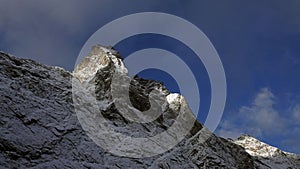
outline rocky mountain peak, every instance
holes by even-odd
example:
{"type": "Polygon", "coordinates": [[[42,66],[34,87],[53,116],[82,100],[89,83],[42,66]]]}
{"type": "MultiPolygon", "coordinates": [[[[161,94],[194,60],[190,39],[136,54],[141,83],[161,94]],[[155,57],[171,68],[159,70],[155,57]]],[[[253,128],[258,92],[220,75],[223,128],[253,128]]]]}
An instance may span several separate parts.
{"type": "Polygon", "coordinates": [[[268,144],[264,143],[249,135],[243,135],[239,137],[234,141],[234,142],[245,147],[247,152],[251,155],[253,156],[272,157],[283,155],[286,153],[282,151],[275,147],[267,145],[268,144]]]}
{"type": "Polygon", "coordinates": [[[78,65],[72,74],[61,68],[43,65],[31,60],[22,59],[0,52],[0,164],[0,168],[28,168],[32,169],[47,168],[107,168],[111,169],[130,168],[146,168],[157,169],[182,168],[186,169],[197,168],[300,168],[299,156],[284,152],[259,141],[249,136],[245,136],[233,141],[217,137],[198,122],[182,96],[168,92],[161,82],[127,76],[127,70],[119,53],[112,48],[96,45],[89,54],[78,65]],[[124,90],[128,97],[123,96],[119,89],[124,90]],[[136,142],[135,138],[142,139],[143,142],[136,142]],[[104,130],[106,126],[110,126],[109,130],[104,130]],[[154,121],[146,121],[153,117],[154,121]],[[119,79],[115,80],[115,74],[119,79]],[[161,135],[167,131],[167,135],[161,135]],[[150,117],[145,119],[139,117],[150,117]],[[181,123],[177,123],[182,118],[181,123]],[[125,83],[129,85],[120,85],[125,83]]]}
{"type": "Polygon", "coordinates": [[[257,165],[261,166],[262,168],[267,166],[271,168],[279,168],[277,169],[284,168],[294,168],[295,166],[299,166],[300,158],[300,157],[296,155],[291,153],[285,152],[277,148],[260,141],[257,139],[249,135],[243,135],[234,140],[233,142],[243,147],[244,147],[247,152],[248,153],[256,159],[258,160],[257,165]]]}
{"type": "MultiPolygon", "coordinates": [[[[74,78],[73,85],[73,95],[75,108],[80,123],[91,138],[100,146],[117,155],[126,156],[137,158],[144,157],[149,157],[161,154],[171,149],[186,138],[191,136],[190,130],[193,128],[196,119],[186,103],[184,98],[178,94],[169,94],[164,86],[159,82],[137,78],[139,77],[132,78],[127,75],[127,71],[121,58],[115,55],[116,52],[109,48],[99,45],[95,45],[89,55],[82,60],[75,69],[73,73],[74,78]],[[96,106],[92,110],[84,105],[89,105],[88,103],[95,105],[100,105],[100,111],[104,112],[108,112],[110,116],[118,116],[118,124],[108,122],[101,120],[103,117],[96,106]],[[110,139],[108,135],[101,134],[102,132],[111,134],[114,137],[110,139]],[[122,150],[115,150],[115,146],[122,147],[122,150]],[[99,127],[99,122],[107,124],[99,127]],[[97,122],[95,115],[100,115],[97,122]],[[104,126],[113,126],[113,129],[104,126]],[[146,149],[143,147],[151,147],[151,149],[146,149]],[[114,134],[116,130],[120,134],[114,134]],[[107,138],[111,141],[106,142],[107,138]],[[78,78],[80,83],[76,82],[78,78]]],[[[202,127],[199,122],[193,129],[202,127]]]]}
{"type": "Polygon", "coordinates": [[[90,80],[92,76],[93,78],[99,69],[107,69],[112,66],[114,66],[114,70],[119,72],[122,73],[127,74],[128,72],[122,61],[122,58],[119,53],[110,47],[106,47],[101,45],[96,45],[94,46],[93,46],[91,51],[89,55],[83,58],[81,62],[77,65],[73,72],[73,75],[78,78],[81,82],[90,80]]]}

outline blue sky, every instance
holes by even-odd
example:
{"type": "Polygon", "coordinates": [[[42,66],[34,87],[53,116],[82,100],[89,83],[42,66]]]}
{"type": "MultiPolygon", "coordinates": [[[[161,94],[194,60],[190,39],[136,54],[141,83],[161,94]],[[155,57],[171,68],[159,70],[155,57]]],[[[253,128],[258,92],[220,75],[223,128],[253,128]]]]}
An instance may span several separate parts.
{"type": "MultiPolygon", "coordinates": [[[[183,18],[194,24],[206,34],[218,52],[226,73],[227,83],[227,100],[223,117],[216,134],[226,137],[235,137],[243,133],[248,133],[270,144],[295,153],[300,154],[300,147],[298,143],[300,139],[300,47],[300,1],[295,0],[285,1],[270,0],[266,1],[258,0],[246,2],[229,0],[225,1],[183,1],[169,0],[163,1],[155,0],[143,1],[125,0],[121,1],[107,0],[79,2],[71,1],[52,1],[42,2],[37,0],[19,1],[0,1],[0,50],[8,52],[19,57],[30,58],[45,64],[59,66],[71,71],[81,48],[88,38],[101,27],[107,23],[122,16],[138,12],[147,12],[152,11],[169,13],[183,18]]],[[[146,35],[129,38],[115,47],[125,56],[135,50],[153,46],[176,51],[178,55],[183,53],[192,57],[193,53],[182,44],[166,37],[161,37],[153,35],[146,35]]],[[[197,79],[200,85],[201,95],[202,112],[207,112],[210,96],[210,89],[207,75],[201,62],[191,59],[186,61],[198,72],[197,79]]],[[[145,71],[142,75],[164,81],[171,91],[177,91],[177,87],[174,83],[174,79],[165,74],[161,77],[161,71],[145,71]]],[[[200,122],[205,118],[205,113],[199,116],[200,122]]]]}

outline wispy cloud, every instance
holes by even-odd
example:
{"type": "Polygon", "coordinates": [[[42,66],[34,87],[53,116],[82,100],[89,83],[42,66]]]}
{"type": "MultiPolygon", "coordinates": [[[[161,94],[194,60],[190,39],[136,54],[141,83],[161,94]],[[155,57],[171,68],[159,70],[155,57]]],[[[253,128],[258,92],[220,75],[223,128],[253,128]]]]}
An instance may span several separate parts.
{"type": "Polygon", "coordinates": [[[282,132],[285,128],[284,119],[280,117],[279,113],[274,107],[275,103],[276,104],[274,95],[273,94],[268,88],[263,88],[256,96],[251,106],[245,106],[240,109],[239,112],[241,114],[246,118],[245,120],[250,128],[246,129],[256,135],[265,135],[265,134],[269,135],[276,134],[282,132]]]}
{"type": "Polygon", "coordinates": [[[280,103],[281,102],[277,102],[278,98],[273,94],[269,88],[262,88],[255,96],[251,104],[247,106],[242,106],[237,112],[235,116],[222,120],[216,134],[226,138],[235,138],[242,134],[249,134],[263,139],[268,138],[280,138],[279,144],[286,148],[289,147],[289,150],[293,151],[298,152],[300,151],[298,144],[300,137],[300,127],[298,126],[300,123],[300,104],[290,105],[292,108],[287,110],[283,112],[278,110],[277,108],[280,103]]]}
{"type": "Polygon", "coordinates": [[[255,97],[253,101],[250,106],[242,106],[237,113],[236,116],[223,120],[218,134],[229,137],[236,136],[242,133],[246,133],[258,136],[267,135],[277,134],[279,132],[283,131],[285,128],[284,120],[280,117],[279,112],[273,107],[276,103],[274,94],[267,88],[262,88],[258,94],[255,97]],[[231,135],[228,133],[232,133],[231,135]]]}

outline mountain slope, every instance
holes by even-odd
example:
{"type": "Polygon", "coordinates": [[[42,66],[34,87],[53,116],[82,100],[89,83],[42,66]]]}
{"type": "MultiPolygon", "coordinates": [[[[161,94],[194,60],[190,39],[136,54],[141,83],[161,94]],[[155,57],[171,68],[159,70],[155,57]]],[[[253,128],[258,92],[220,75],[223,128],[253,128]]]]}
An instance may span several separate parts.
{"type": "MultiPolygon", "coordinates": [[[[90,137],[92,136],[82,124],[76,110],[84,110],[85,106],[77,108],[78,98],[74,96],[74,88],[83,87],[96,98],[96,103],[100,105],[98,109],[102,116],[107,120],[107,124],[111,125],[115,131],[124,135],[136,138],[153,136],[163,132],[173,125],[178,116],[185,114],[192,118],[192,114],[184,100],[180,95],[170,94],[160,82],[138,78],[132,79],[126,75],[126,69],[120,57],[111,49],[96,45],[91,52],[77,67],[72,74],[60,68],[42,65],[31,60],[20,59],[0,52],[0,126],[0,168],[114,168],[248,168],[261,168],[270,166],[268,162],[260,159],[255,154],[247,153],[248,144],[243,144],[239,141],[231,141],[217,137],[205,128],[198,122],[193,123],[190,132],[185,134],[183,139],[174,147],[161,154],[142,158],[135,158],[116,155],[108,152],[105,147],[101,147],[94,142],[96,138],[90,137]],[[152,122],[142,123],[133,122],[125,118],[123,113],[116,108],[117,100],[112,98],[111,86],[120,84],[112,84],[113,73],[117,71],[125,78],[131,80],[129,89],[130,101],[135,108],[143,112],[150,108],[149,94],[154,91],[164,99],[163,114],[152,122]],[[181,106],[185,109],[177,109],[181,106]]],[[[282,160],[279,167],[286,163],[294,168],[300,165],[299,160],[295,160],[292,164],[282,160]]],[[[142,147],[136,146],[136,150],[141,154],[145,153],[142,147]]],[[[121,105],[128,106],[124,100],[119,100],[121,105]]],[[[133,155],[130,151],[124,151],[124,155],[133,155]]],[[[76,95],[81,96],[82,92],[76,95]]]]}
{"type": "Polygon", "coordinates": [[[283,168],[300,168],[300,157],[296,155],[291,153],[285,152],[275,147],[271,146],[256,139],[248,135],[243,135],[233,141],[234,143],[244,147],[249,154],[254,157],[256,165],[262,168],[282,169],[283,168]]]}

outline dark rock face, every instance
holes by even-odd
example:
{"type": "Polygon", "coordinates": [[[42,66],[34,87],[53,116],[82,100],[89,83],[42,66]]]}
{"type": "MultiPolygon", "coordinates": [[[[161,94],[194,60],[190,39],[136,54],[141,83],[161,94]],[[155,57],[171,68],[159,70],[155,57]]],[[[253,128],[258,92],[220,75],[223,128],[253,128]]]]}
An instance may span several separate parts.
{"type": "MultiPolygon", "coordinates": [[[[175,106],[184,106],[184,102],[176,103],[167,102],[163,114],[153,122],[147,123],[137,123],[124,118],[115,106],[110,93],[111,80],[113,71],[119,71],[126,74],[126,70],[119,55],[116,51],[109,52],[110,48],[105,48],[101,46],[95,46],[89,58],[85,58],[72,74],[60,68],[41,65],[31,60],[20,59],[0,52],[0,168],[107,168],[111,169],[128,168],[252,168],[258,168],[253,157],[248,154],[243,147],[224,139],[218,138],[196,121],[193,127],[183,140],[178,143],[175,147],[159,155],[143,158],[136,158],[122,157],[109,153],[99,146],[86,134],[77,118],[72,97],[72,78],[77,77],[81,85],[93,84],[97,100],[107,104],[100,110],[102,114],[114,128],[118,132],[134,137],[142,137],[155,135],[165,130],[173,124],[176,117],[179,113],[175,106]],[[111,57],[117,54],[116,61],[111,57]],[[92,62],[92,56],[97,60],[92,62]]],[[[129,89],[130,101],[135,108],[144,112],[150,108],[149,93],[154,90],[158,90],[166,99],[170,94],[160,82],[136,78],[131,80],[131,84],[129,89]]]]}

